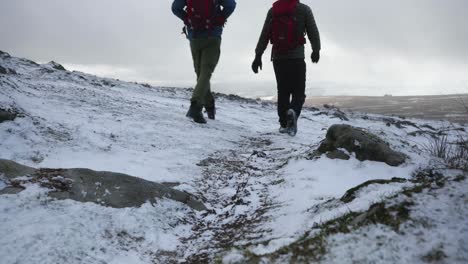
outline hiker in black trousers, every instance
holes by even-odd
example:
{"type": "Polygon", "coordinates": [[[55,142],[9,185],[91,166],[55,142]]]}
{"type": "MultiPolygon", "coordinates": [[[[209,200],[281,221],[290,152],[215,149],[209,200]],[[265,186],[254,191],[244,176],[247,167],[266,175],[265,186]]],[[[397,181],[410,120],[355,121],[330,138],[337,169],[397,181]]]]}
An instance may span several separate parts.
{"type": "Polygon", "coordinates": [[[306,73],[306,62],[302,59],[287,59],[282,61],[274,60],[273,64],[277,83],[278,97],[277,107],[280,125],[284,128],[287,128],[287,114],[289,109],[293,109],[297,119],[300,116],[303,105],[305,101],[306,73]]]}
{"type": "Polygon", "coordinates": [[[311,58],[313,63],[318,63],[320,56],[321,43],[318,29],[310,7],[299,2],[299,0],[277,0],[268,13],[256,49],[256,57],[252,64],[252,69],[256,74],[262,67],[262,62],[261,58],[270,41],[273,45],[272,54],[272,59],[277,82],[278,100],[278,113],[280,125],[279,132],[295,136],[297,132],[297,120],[301,113],[302,108],[305,101],[306,67],[304,51],[305,37],[306,33],[311,44],[313,51],[311,58]]]}

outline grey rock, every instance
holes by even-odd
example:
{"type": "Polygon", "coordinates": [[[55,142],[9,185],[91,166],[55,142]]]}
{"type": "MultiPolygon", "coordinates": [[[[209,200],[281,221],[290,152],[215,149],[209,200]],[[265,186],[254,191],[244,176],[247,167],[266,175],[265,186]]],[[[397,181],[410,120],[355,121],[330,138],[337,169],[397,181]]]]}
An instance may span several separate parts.
{"type": "Polygon", "coordinates": [[[340,120],[349,121],[349,119],[346,115],[345,113],[338,109],[333,113],[333,116],[340,119],[340,120]]]}
{"type": "Polygon", "coordinates": [[[410,121],[403,120],[397,120],[393,118],[383,118],[383,121],[387,124],[385,125],[389,126],[393,125],[400,129],[406,128],[407,126],[411,126],[418,129],[420,128],[414,123],[410,121]]]}
{"type": "Polygon", "coordinates": [[[165,185],[145,180],[125,174],[77,168],[78,169],[33,169],[8,160],[0,160],[0,173],[4,174],[11,181],[15,182],[16,177],[28,175],[31,177],[31,182],[39,183],[44,187],[53,189],[48,196],[58,199],[69,199],[81,202],[91,202],[115,208],[138,207],[149,201],[154,203],[159,199],[165,198],[183,203],[196,210],[206,210],[206,207],[191,194],[173,189],[165,185]]]}
{"type": "Polygon", "coordinates": [[[0,65],[0,74],[10,74],[14,75],[18,73],[14,70],[9,68],[4,67],[0,65]]]}
{"type": "Polygon", "coordinates": [[[24,190],[24,188],[12,187],[7,187],[1,190],[0,191],[0,195],[15,194],[19,193],[24,190]]]}
{"type": "Polygon", "coordinates": [[[335,159],[348,160],[350,159],[350,156],[344,152],[340,150],[334,150],[326,153],[326,156],[331,159],[335,159]]]}
{"type": "Polygon", "coordinates": [[[346,149],[349,153],[354,152],[357,159],[362,161],[366,160],[384,162],[391,166],[398,166],[402,164],[406,161],[406,156],[399,152],[392,150],[387,142],[384,141],[377,136],[360,128],[353,127],[349,125],[332,125],[327,132],[326,139],[323,141],[318,150],[321,153],[333,152],[341,148],[346,149]]]}
{"type": "Polygon", "coordinates": [[[0,160],[0,174],[1,174],[9,180],[13,179],[14,178],[22,176],[31,175],[35,173],[36,169],[26,166],[17,163],[9,160],[1,159],[0,160]]]}
{"type": "Polygon", "coordinates": [[[0,57],[10,58],[9,57],[11,56],[9,54],[0,50],[0,57]]]}
{"type": "Polygon", "coordinates": [[[327,111],[321,111],[312,115],[317,116],[324,115],[334,117],[340,119],[340,120],[349,121],[349,119],[344,112],[336,108],[330,108],[330,105],[328,109],[327,107],[327,111]]]}
{"type": "Polygon", "coordinates": [[[406,179],[394,177],[395,178],[393,178],[389,180],[382,179],[372,180],[367,181],[355,187],[350,189],[342,196],[340,200],[345,203],[348,203],[356,199],[357,195],[358,192],[364,188],[374,184],[380,184],[400,183],[404,183],[408,181],[406,179]]]}
{"type": "Polygon", "coordinates": [[[17,116],[17,114],[15,113],[11,113],[11,112],[0,109],[0,123],[7,121],[13,121],[17,116]]]}
{"type": "Polygon", "coordinates": [[[52,61],[47,64],[49,65],[54,69],[61,71],[66,71],[65,67],[58,63],[54,61],[52,61]]]}

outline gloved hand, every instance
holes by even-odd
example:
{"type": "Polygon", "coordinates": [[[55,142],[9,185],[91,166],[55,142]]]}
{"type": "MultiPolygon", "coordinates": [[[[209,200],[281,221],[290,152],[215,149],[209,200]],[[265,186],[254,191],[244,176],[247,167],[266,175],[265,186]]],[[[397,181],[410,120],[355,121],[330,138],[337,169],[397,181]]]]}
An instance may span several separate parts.
{"type": "Polygon", "coordinates": [[[314,50],[312,53],[311,58],[313,63],[318,63],[320,59],[320,51],[316,50],[318,51],[314,50]]]}
{"type": "Polygon", "coordinates": [[[262,64],[261,55],[259,55],[257,54],[252,64],[252,69],[255,74],[259,73],[258,72],[258,69],[262,70],[262,64]]]}

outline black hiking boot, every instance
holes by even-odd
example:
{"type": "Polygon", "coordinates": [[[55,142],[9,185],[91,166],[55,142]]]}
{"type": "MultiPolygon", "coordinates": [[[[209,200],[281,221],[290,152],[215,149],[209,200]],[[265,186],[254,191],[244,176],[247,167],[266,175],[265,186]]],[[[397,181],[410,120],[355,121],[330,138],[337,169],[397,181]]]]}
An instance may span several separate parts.
{"type": "Polygon", "coordinates": [[[213,99],[208,106],[205,106],[205,109],[207,113],[209,119],[214,120],[215,120],[216,110],[215,106],[215,102],[213,99]]]}
{"type": "Polygon", "coordinates": [[[297,133],[297,116],[294,110],[290,109],[289,109],[287,113],[287,127],[288,131],[287,133],[291,136],[295,136],[297,133]]]}
{"type": "Polygon", "coordinates": [[[198,106],[199,105],[195,102],[191,102],[190,108],[189,109],[186,115],[186,117],[192,118],[194,122],[202,124],[208,123],[207,122],[203,115],[202,111],[202,107],[198,106]]]}
{"type": "Polygon", "coordinates": [[[213,106],[214,107],[205,107],[207,114],[209,119],[214,120],[215,120],[216,110],[217,109],[213,106]]]}

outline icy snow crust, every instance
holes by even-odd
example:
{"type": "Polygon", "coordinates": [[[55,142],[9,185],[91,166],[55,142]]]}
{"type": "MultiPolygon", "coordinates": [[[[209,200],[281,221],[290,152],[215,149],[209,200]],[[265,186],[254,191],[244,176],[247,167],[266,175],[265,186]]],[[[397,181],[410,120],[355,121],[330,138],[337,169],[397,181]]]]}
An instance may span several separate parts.
{"type": "MultiPolygon", "coordinates": [[[[204,125],[195,124],[184,117],[189,105],[190,91],[185,89],[154,87],[54,69],[52,64],[38,65],[26,60],[0,55],[0,64],[15,70],[19,75],[0,75],[0,107],[22,113],[15,121],[0,123],[0,157],[35,167],[70,168],[80,167],[125,173],[152,181],[178,183],[176,188],[198,195],[210,209],[210,213],[195,213],[185,206],[171,201],[162,201],[155,205],[147,204],[140,208],[115,209],[69,201],[54,201],[47,198],[45,190],[33,185],[18,195],[0,195],[0,255],[3,263],[165,263],[169,261],[183,261],[212,260],[216,254],[232,247],[247,248],[257,254],[269,253],[296,240],[314,225],[340,216],[350,211],[364,211],[372,204],[404,188],[408,183],[372,185],[360,192],[357,199],[348,204],[336,203],[318,210],[327,200],[339,198],[349,189],[370,179],[410,178],[415,169],[428,166],[429,158],[422,150],[428,138],[409,136],[416,128],[409,126],[403,129],[386,125],[381,116],[369,115],[364,120],[360,114],[349,114],[350,121],[342,121],[329,115],[318,115],[314,110],[305,110],[299,122],[299,134],[293,138],[279,134],[275,106],[269,103],[220,97],[217,101],[217,120],[204,125]],[[407,163],[399,167],[391,167],[383,163],[373,162],[330,160],[323,156],[315,160],[305,159],[325,137],[327,128],[339,122],[365,128],[387,140],[393,148],[410,156],[407,163]]],[[[448,125],[443,122],[431,122],[431,126],[437,129],[448,125]]],[[[340,251],[333,251],[334,256],[345,257],[340,251]]],[[[0,181],[0,189],[5,186],[5,181],[0,181]]]]}

